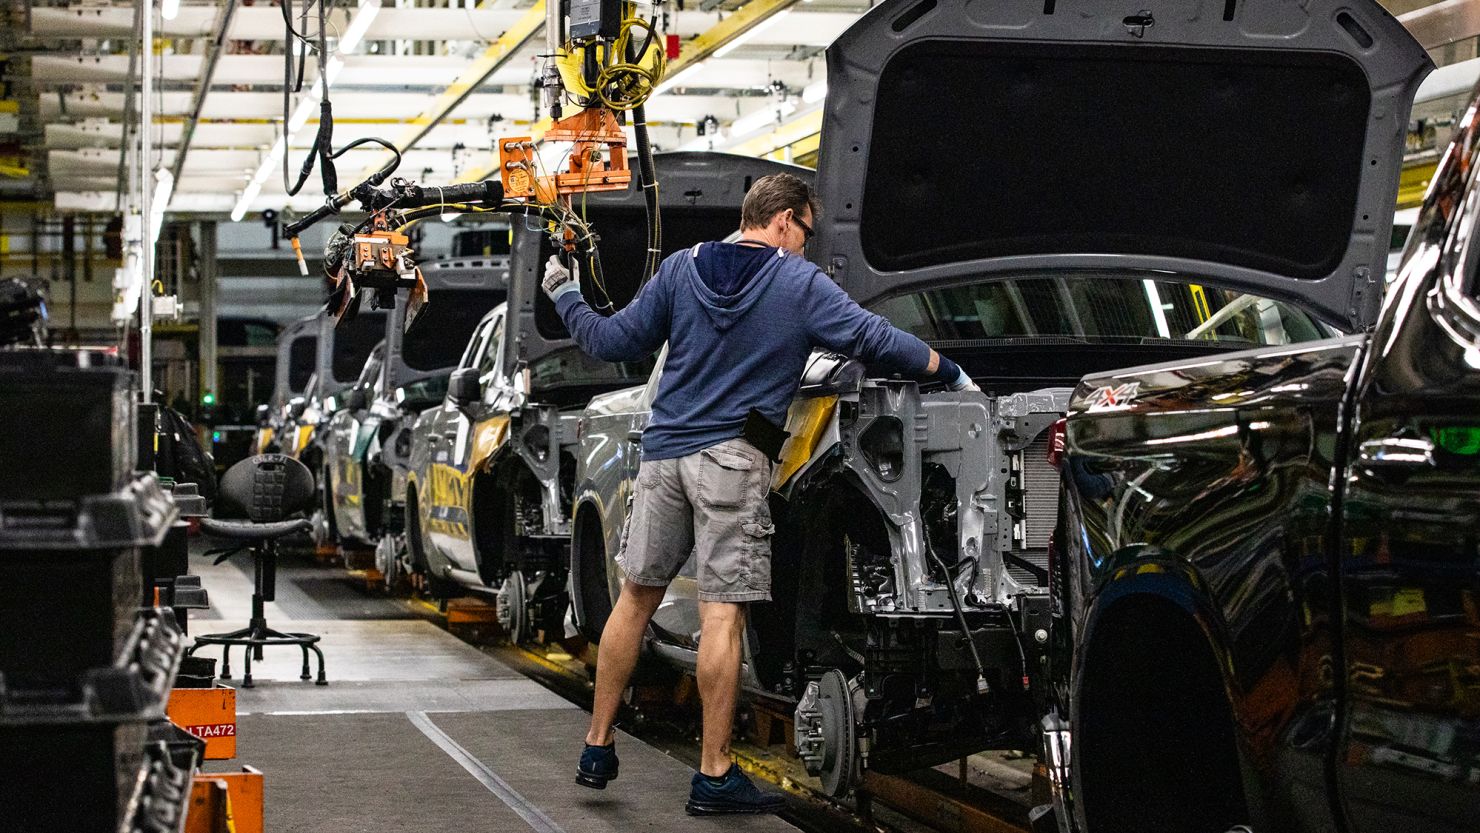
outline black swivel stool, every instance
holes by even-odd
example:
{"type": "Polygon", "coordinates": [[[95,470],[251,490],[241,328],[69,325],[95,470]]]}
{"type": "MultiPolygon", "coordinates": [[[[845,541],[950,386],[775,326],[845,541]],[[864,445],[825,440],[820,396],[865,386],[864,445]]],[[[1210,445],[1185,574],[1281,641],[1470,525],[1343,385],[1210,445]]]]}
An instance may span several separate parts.
{"type": "Polygon", "coordinates": [[[317,644],[320,638],[317,634],[281,632],[267,627],[263,603],[274,600],[276,564],[279,538],[312,530],[310,521],[300,516],[315,507],[315,485],[309,469],[294,458],[279,454],[262,454],[235,463],[222,477],[217,499],[217,517],[201,518],[201,530],[214,537],[238,542],[236,547],[223,552],[216,564],[243,550],[249,550],[254,560],[254,585],[252,618],[247,628],[227,633],[208,634],[197,637],[189,651],[190,655],[205,645],[223,645],[221,679],[230,679],[229,654],[230,646],[243,646],[245,659],[242,687],[252,688],[252,659],[262,660],[264,646],[297,645],[303,653],[302,680],[310,680],[309,651],[318,656],[317,685],[327,685],[323,655],[317,644]]]}

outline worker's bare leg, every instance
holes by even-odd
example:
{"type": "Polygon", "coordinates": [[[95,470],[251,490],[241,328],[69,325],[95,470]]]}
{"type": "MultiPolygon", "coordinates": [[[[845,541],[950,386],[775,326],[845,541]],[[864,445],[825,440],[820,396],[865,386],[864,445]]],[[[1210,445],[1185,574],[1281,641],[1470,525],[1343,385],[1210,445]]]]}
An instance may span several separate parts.
{"type": "Polygon", "coordinates": [[[742,637],[745,627],[745,605],[736,603],[700,601],[701,629],[697,675],[703,710],[703,745],[700,770],[707,776],[720,777],[730,769],[730,744],[738,695],[742,637]]]}
{"type": "Polygon", "coordinates": [[[585,743],[596,745],[606,745],[612,742],[614,724],[623,693],[629,682],[637,661],[646,627],[665,595],[666,588],[641,585],[628,581],[624,586],[603,631],[598,654],[595,693],[591,723],[585,743]]]}

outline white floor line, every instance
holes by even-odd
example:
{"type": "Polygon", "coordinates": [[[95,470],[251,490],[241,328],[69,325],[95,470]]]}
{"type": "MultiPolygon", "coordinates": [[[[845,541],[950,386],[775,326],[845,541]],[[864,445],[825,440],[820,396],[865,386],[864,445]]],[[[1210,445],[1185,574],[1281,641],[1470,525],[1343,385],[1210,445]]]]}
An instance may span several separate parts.
{"type": "Polygon", "coordinates": [[[412,711],[406,713],[407,718],[424,734],[475,778],[523,819],[538,833],[565,833],[564,829],[551,819],[538,807],[527,800],[509,785],[486,765],[458,744],[448,735],[433,723],[425,712],[412,711]]]}

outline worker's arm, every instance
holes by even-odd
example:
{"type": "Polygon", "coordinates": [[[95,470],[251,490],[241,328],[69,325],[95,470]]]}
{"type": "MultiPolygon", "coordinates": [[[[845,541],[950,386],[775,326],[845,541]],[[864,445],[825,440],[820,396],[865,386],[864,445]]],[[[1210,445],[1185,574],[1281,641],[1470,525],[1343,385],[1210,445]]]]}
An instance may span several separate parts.
{"type": "Polygon", "coordinates": [[[579,281],[573,277],[552,284],[550,279],[551,269],[564,269],[552,256],[552,265],[547,271],[546,287],[555,303],[556,308],[575,342],[583,351],[600,360],[611,362],[637,361],[652,355],[668,337],[671,301],[668,282],[662,269],[642,288],[632,302],[612,316],[603,316],[591,309],[579,290],[579,281]]]}
{"type": "Polygon", "coordinates": [[[808,294],[807,327],[814,342],[828,349],[858,358],[868,363],[909,375],[943,382],[955,390],[975,389],[975,385],[959,366],[936,352],[918,338],[893,326],[883,317],[865,310],[820,271],[814,272],[808,294]]]}

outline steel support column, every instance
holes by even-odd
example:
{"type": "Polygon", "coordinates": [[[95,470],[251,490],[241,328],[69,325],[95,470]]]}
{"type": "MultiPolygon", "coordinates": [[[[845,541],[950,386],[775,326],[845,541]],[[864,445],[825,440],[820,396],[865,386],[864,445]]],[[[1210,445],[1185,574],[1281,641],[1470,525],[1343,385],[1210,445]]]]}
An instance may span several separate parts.
{"type": "Polygon", "coordinates": [[[218,300],[217,223],[213,221],[203,221],[196,224],[199,249],[199,369],[200,388],[196,395],[197,402],[203,393],[208,392],[218,395],[218,300]]]}

